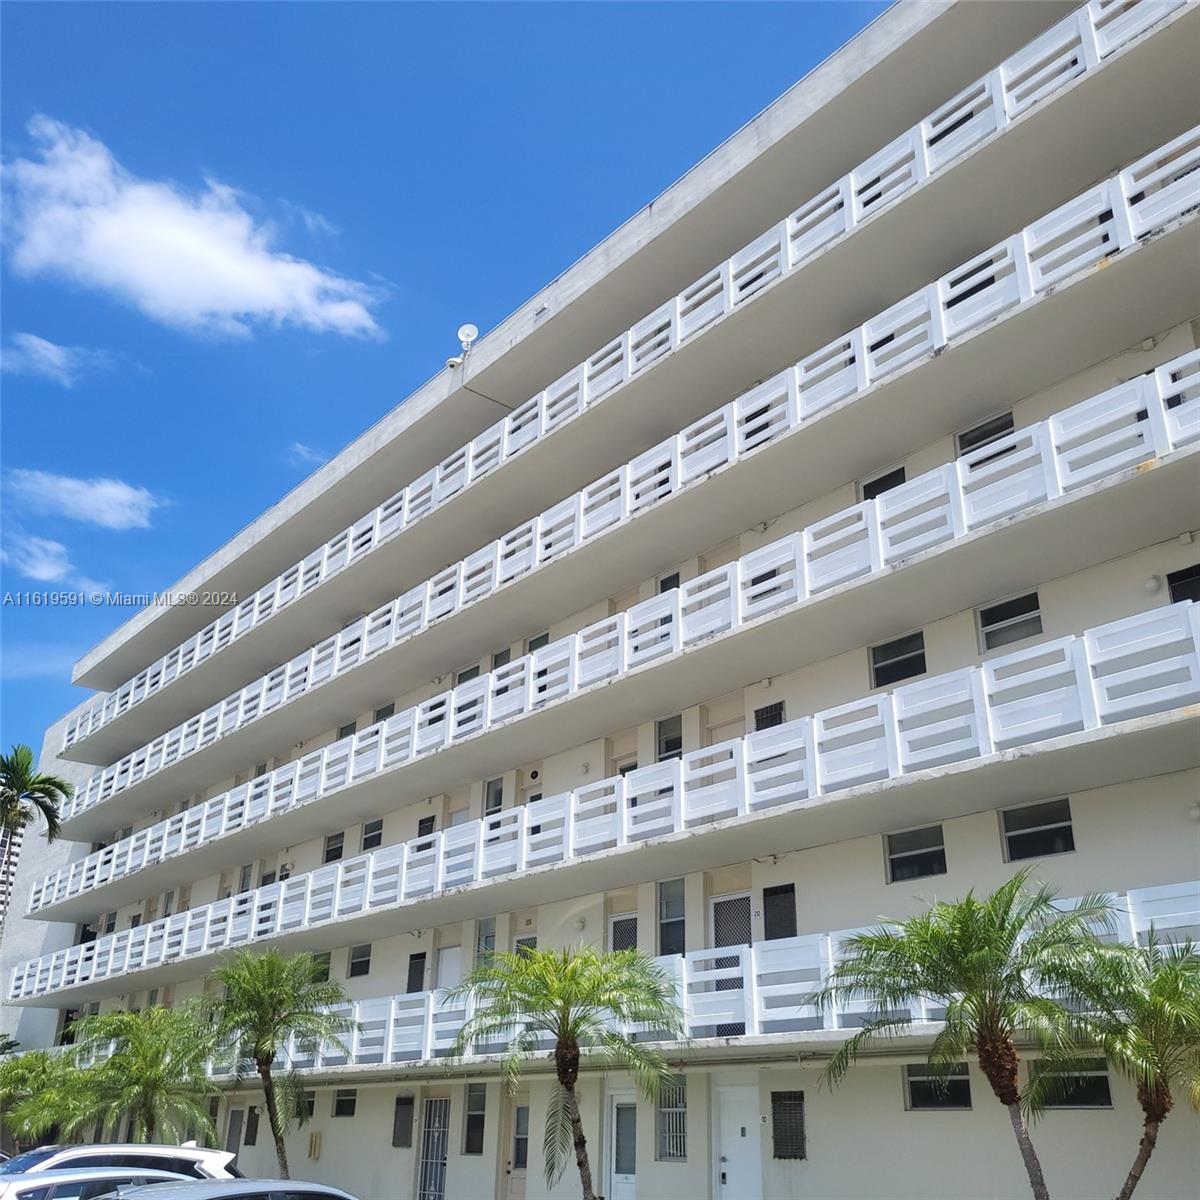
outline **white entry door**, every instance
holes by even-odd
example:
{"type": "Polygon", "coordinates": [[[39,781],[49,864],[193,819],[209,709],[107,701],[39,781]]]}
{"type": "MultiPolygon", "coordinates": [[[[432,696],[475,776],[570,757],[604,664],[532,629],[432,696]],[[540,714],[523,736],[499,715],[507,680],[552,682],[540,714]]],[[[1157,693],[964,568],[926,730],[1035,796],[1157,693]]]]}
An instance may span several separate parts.
{"type": "Polygon", "coordinates": [[[610,1183],[607,1193],[607,1200],[637,1200],[636,1175],[637,1149],[637,1117],[636,1096],[633,1092],[610,1094],[609,1129],[609,1175],[610,1183]]]}
{"type": "Polygon", "coordinates": [[[439,949],[437,955],[435,983],[435,988],[442,989],[455,987],[461,980],[461,946],[446,946],[439,949]]]}
{"type": "Polygon", "coordinates": [[[528,1098],[523,1095],[514,1098],[510,1111],[508,1134],[508,1158],[506,1162],[506,1200],[525,1200],[530,1140],[530,1110],[528,1098]]]}
{"type": "Polygon", "coordinates": [[[716,1200],[762,1200],[761,1155],[761,1120],[758,1089],[754,1084],[717,1087],[717,1179],[716,1200]]]}

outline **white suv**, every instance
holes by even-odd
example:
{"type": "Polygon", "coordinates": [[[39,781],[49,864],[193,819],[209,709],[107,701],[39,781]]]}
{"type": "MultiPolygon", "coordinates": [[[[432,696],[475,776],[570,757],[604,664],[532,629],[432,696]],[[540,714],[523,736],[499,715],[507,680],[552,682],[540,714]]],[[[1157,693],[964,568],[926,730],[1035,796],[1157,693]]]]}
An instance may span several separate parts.
{"type": "Polygon", "coordinates": [[[17,1154],[0,1164],[0,1178],[13,1174],[93,1168],[141,1168],[165,1171],[192,1179],[220,1179],[243,1178],[241,1173],[233,1164],[234,1152],[202,1148],[192,1142],[181,1146],[145,1144],[88,1144],[41,1147],[17,1154]]]}

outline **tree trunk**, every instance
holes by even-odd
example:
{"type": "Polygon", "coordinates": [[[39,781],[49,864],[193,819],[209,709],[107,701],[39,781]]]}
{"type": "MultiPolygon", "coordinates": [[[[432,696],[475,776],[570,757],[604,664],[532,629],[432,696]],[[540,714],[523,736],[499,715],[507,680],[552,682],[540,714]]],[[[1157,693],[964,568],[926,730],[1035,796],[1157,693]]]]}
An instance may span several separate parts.
{"type": "Polygon", "coordinates": [[[1035,1200],[1049,1200],[1049,1195],[1038,1156],[1030,1138],[1027,1126],[1021,1110],[1018,1077],[1018,1053],[1010,1037],[1005,1032],[998,1032],[989,1037],[980,1037],[978,1047],[978,1059],[980,1067],[996,1096],[1007,1110],[1035,1200]]]}
{"type": "Polygon", "coordinates": [[[555,1062],[557,1078],[563,1089],[571,1126],[577,1166],[581,1180],[582,1200],[597,1200],[594,1189],[585,1135],[580,1115],[575,1085],[578,1077],[580,1058],[579,1046],[572,1040],[558,1039],[555,1049],[555,1062]]]}
{"type": "Polygon", "coordinates": [[[286,1147],[279,1115],[270,1061],[256,1063],[262,1081],[268,1118],[271,1129],[278,1161],[279,1177],[283,1179],[290,1179],[286,1147]]]}
{"type": "MultiPolygon", "coordinates": [[[[6,841],[2,864],[0,864],[0,879],[8,879],[11,859],[13,852],[13,845],[15,837],[15,831],[10,830],[6,841]]],[[[12,899],[10,895],[9,902],[0,907],[0,942],[2,942],[7,911],[12,899]]]]}
{"type": "Polygon", "coordinates": [[[1160,1126],[1173,1107],[1173,1098],[1169,1086],[1157,1083],[1148,1086],[1145,1082],[1138,1082],[1137,1093],[1144,1115],[1143,1132],[1134,1162],[1116,1200],[1129,1200],[1140,1181],[1156,1145],[1160,1126]]]}
{"type": "Polygon", "coordinates": [[[574,1085],[564,1087],[567,1105],[572,1127],[576,1160],[582,1186],[582,1200],[596,1200],[593,1184],[585,1135],[580,1115],[577,1096],[574,1085]]]}

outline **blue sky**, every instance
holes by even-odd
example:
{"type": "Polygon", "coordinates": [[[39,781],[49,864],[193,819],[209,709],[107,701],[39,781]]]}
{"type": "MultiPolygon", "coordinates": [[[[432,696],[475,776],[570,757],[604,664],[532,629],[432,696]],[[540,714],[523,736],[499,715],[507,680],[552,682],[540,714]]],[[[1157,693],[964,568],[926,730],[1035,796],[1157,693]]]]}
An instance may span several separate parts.
{"type": "MultiPolygon", "coordinates": [[[[3,4],[3,125],[5,204],[2,343],[3,592],[87,590],[96,584],[132,592],[164,588],[432,375],[454,348],[453,331],[466,319],[487,331],[873,18],[883,4],[845,3],[487,4],[3,4]]],[[[86,695],[68,683],[71,661],[130,614],[110,607],[35,608],[2,607],[2,744],[41,744],[43,728],[86,695]]]]}

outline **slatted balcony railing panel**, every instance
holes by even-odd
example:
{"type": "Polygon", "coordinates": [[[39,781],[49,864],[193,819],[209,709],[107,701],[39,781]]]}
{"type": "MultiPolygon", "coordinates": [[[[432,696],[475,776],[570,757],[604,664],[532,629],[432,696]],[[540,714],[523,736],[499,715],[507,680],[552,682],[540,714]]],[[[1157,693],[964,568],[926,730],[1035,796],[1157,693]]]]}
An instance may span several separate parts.
{"type": "MultiPolygon", "coordinates": [[[[847,997],[821,1005],[816,999],[845,953],[850,937],[865,930],[851,929],[721,947],[709,947],[655,960],[682,1009],[688,1037],[694,1041],[816,1031],[856,1030],[873,1013],[869,1001],[847,997]]],[[[358,1000],[340,1010],[358,1029],[346,1039],[348,1054],[329,1043],[314,1047],[290,1040],[274,1063],[278,1070],[354,1066],[375,1067],[385,1063],[410,1064],[446,1057],[467,1018],[475,1011],[474,1000],[437,990],[358,1000]]],[[[1192,881],[1107,894],[1116,916],[1116,939],[1127,943],[1144,941],[1151,923],[1163,938],[1183,938],[1200,927],[1200,883],[1192,881]]],[[[919,1024],[942,1020],[945,1009],[922,997],[898,1015],[919,1024]]],[[[227,1051],[213,1058],[209,1072],[218,1077],[234,1072],[233,1054],[227,1051]]],[[[495,1044],[467,1046],[468,1055],[499,1054],[508,1038],[499,1038],[495,1044]]],[[[621,1030],[642,1040],[662,1040],[653,1029],[621,1030]]],[[[1056,901],[1063,911],[1075,906],[1076,897],[1056,901]]]]}
{"type": "MultiPolygon", "coordinates": [[[[1150,457],[1192,444],[1200,416],[1200,351],[1193,351],[1151,372],[1084,401],[1045,422],[1019,430],[894,489],[687,582],[679,589],[588,626],[577,633],[365,730],[212,799],[58,871],[33,886],[30,912],[137,871],[152,863],[326,795],[347,781],[399,766],[416,754],[426,753],[651,663],[681,647],[695,646],[813,597],[1024,511],[1113,473],[1138,467],[1150,457]],[[173,829],[182,844],[164,841],[173,829]]],[[[996,715],[1002,726],[1008,718],[1002,704],[996,715]]]]}
{"type": "MultiPolygon", "coordinates": [[[[632,376],[652,367],[682,342],[757,295],[863,221],[902,198],[924,179],[949,165],[1165,18],[1186,0],[1091,0],[997,68],[953,97],[914,127],[641,321],[396,494],[129,681],[99,699],[65,729],[63,749],[87,737],[240,638],[273,615],[432,512],[538,440],[553,433],[632,376]]],[[[1122,227],[1125,236],[1139,237],[1196,202],[1193,183],[1177,160],[1198,149],[1194,132],[1124,173],[1117,188],[1131,198],[1131,219],[1122,227]]],[[[1004,289],[1016,286],[1017,260],[997,261],[995,274],[1004,289]]],[[[1057,246],[1048,278],[1083,260],[1057,246]]],[[[924,335],[912,326],[900,340],[911,355],[924,335]]],[[[962,310],[977,315],[1000,301],[994,296],[962,310]]],[[[946,318],[945,336],[962,326],[962,315],[946,318]]],[[[1089,237],[1077,230],[1076,250],[1097,237],[1094,228],[1089,237]]],[[[819,394],[810,400],[810,414],[822,404],[819,394]]],[[[977,262],[966,269],[981,273],[986,267],[977,262]]],[[[898,345],[884,355],[895,361],[898,345]]]]}
{"type": "Polygon", "coordinates": [[[26,999],[92,979],[118,975],[387,908],[400,902],[552,863],[569,863],[599,852],[821,795],[827,795],[1092,729],[1124,719],[1181,709],[1200,702],[1200,605],[1185,601],[987,660],[983,665],[923,679],[785,724],[532,803],[525,810],[493,815],[320,868],[312,872],[18,965],[12,976],[10,1000],[26,999]]]}

